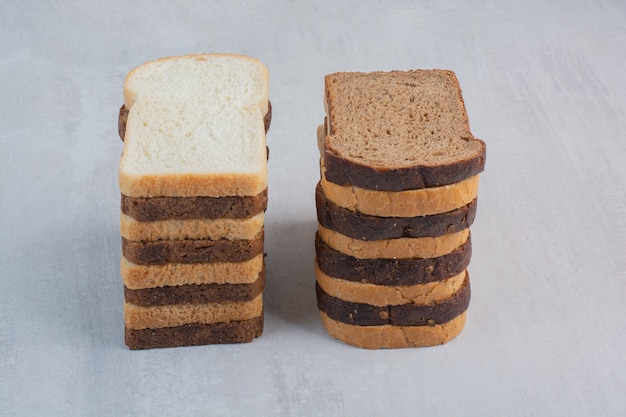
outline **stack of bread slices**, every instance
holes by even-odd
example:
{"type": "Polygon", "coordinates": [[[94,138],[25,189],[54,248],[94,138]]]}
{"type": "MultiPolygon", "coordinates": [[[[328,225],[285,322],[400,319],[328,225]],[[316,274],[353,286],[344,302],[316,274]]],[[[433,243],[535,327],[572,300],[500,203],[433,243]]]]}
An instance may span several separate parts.
{"type": "Polygon", "coordinates": [[[329,334],[347,344],[370,349],[418,347],[442,344],[457,336],[464,327],[470,296],[469,276],[467,270],[471,255],[470,226],[474,220],[480,172],[485,168],[486,144],[472,136],[458,80],[453,72],[442,70],[418,70],[366,73],[335,73],[325,77],[326,122],[317,129],[321,158],[321,179],[315,191],[319,226],[316,238],[316,284],[317,298],[323,324],[329,334]]]}
{"type": "Polygon", "coordinates": [[[261,335],[263,329],[264,249],[264,214],[267,204],[267,152],[265,138],[271,115],[268,97],[268,70],[256,59],[235,55],[205,54],[166,58],[139,66],[128,74],[124,86],[124,105],[120,111],[119,129],[124,145],[119,171],[122,247],[121,270],[125,296],[124,315],[126,344],[132,349],[140,349],[221,343],[248,342],[261,335]]]}

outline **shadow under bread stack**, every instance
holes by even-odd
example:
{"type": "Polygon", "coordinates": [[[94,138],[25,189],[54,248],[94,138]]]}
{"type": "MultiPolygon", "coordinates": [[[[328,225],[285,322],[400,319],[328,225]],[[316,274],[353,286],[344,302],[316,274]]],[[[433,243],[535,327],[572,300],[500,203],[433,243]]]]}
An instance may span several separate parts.
{"type": "Polygon", "coordinates": [[[321,179],[315,191],[319,226],[316,238],[316,293],[323,325],[330,335],[350,345],[370,349],[420,347],[446,343],[460,333],[464,326],[470,298],[469,276],[467,270],[471,255],[470,226],[474,220],[480,172],[485,168],[486,144],[472,135],[458,82],[453,72],[441,70],[419,70],[366,73],[335,73],[325,77],[325,123],[317,129],[321,158],[321,179]]]}
{"type": "Polygon", "coordinates": [[[125,143],[119,167],[119,182],[122,195],[120,221],[122,240],[121,274],[124,285],[125,343],[132,349],[140,349],[222,343],[250,342],[263,332],[264,246],[264,213],[267,206],[267,152],[265,138],[271,116],[268,69],[255,59],[236,55],[205,54],[166,58],[141,65],[129,73],[124,84],[124,105],[120,111],[120,135],[125,143]]]}

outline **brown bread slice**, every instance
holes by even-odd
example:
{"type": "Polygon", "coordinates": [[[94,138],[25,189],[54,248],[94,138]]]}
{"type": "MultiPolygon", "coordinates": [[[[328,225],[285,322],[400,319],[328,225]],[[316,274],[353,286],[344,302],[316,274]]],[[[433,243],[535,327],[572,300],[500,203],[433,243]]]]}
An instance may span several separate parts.
{"type": "Polygon", "coordinates": [[[317,301],[319,310],[327,314],[330,318],[347,324],[363,326],[393,325],[400,326],[433,326],[443,324],[453,319],[468,309],[471,295],[469,277],[467,276],[460,289],[449,298],[434,303],[422,305],[413,303],[397,305],[377,306],[364,303],[349,302],[329,295],[316,282],[316,289],[317,301]]]}
{"type": "Polygon", "coordinates": [[[130,262],[141,265],[162,265],[168,263],[183,263],[190,264],[220,262],[241,262],[249,260],[262,253],[264,245],[264,236],[263,231],[253,240],[229,240],[225,239],[211,240],[207,239],[189,240],[132,241],[122,237],[122,254],[130,262]]]}
{"type": "Polygon", "coordinates": [[[203,219],[229,218],[238,219],[250,218],[266,210],[267,206],[267,188],[264,191],[254,196],[243,196],[209,197],[204,196],[190,197],[132,197],[121,194],[121,212],[139,221],[203,219]]]}
{"type": "Polygon", "coordinates": [[[315,267],[316,281],[325,293],[332,296],[349,302],[364,303],[380,307],[388,305],[412,304],[428,304],[446,299],[458,291],[464,283],[467,271],[450,278],[424,284],[401,286],[387,286],[351,281],[331,277],[322,272],[316,263],[315,267]]]}
{"type": "Polygon", "coordinates": [[[353,238],[367,240],[376,240],[400,238],[416,238],[428,236],[432,237],[455,232],[468,228],[475,219],[477,203],[476,199],[464,207],[444,213],[427,216],[405,217],[380,217],[359,213],[339,206],[327,198],[319,182],[316,191],[316,204],[318,221],[322,226],[353,238]]]}
{"type": "Polygon", "coordinates": [[[158,348],[215,344],[248,343],[263,333],[263,313],[262,315],[247,320],[206,324],[193,323],[179,326],[151,329],[135,329],[125,328],[125,343],[131,350],[158,348]]]}
{"type": "Polygon", "coordinates": [[[341,185],[352,185],[367,189],[395,191],[433,187],[455,183],[482,172],[484,168],[486,153],[485,143],[472,136],[458,80],[452,71],[439,70],[404,71],[362,73],[338,73],[327,75],[325,79],[325,89],[328,120],[328,133],[324,141],[324,158],[326,180],[341,185]]]}
{"type": "Polygon", "coordinates": [[[377,259],[363,259],[341,253],[328,245],[316,234],[315,246],[317,264],[322,272],[332,277],[352,281],[382,285],[401,286],[422,284],[446,279],[459,274],[465,270],[469,264],[471,257],[471,237],[463,245],[451,253],[434,258],[398,259],[381,258],[377,259]]]}
{"type": "Polygon", "coordinates": [[[254,283],[246,284],[190,284],[158,287],[138,289],[130,289],[124,285],[124,291],[125,301],[141,306],[152,306],[183,303],[194,304],[224,302],[232,302],[251,301],[256,297],[264,290],[265,282],[265,269],[263,269],[254,283]]]}

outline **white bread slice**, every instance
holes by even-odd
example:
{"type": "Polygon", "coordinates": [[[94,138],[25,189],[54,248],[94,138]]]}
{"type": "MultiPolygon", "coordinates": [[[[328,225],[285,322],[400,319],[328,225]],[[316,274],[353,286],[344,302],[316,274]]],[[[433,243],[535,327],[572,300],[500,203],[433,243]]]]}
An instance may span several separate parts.
{"type": "Polygon", "coordinates": [[[446,300],[455,294],[462,286],[466,278],[467,272],[466,270],[455,276],[442,280],[421,284],[402,286],[379,285],[335,278],[323,273],[315,261],[315,272],[318,285],[329,295],[348,302],[368,304],[379,307],[391,305],[416,304],[426,305],[446,300]]]}
{"type": "Polygon", "coordinates": [[[145,307],[126,302],[124,304],[124,320],[126,328],[137,329],[171,327],[194,323],[207,324],[246,320],[260,316],[263,312],[263,299],[261,293],[251,301],[235,302],[187,304],[175,304],[145,307]]]}
{"type": "Polygon", "coordinates": [[[119,184],[122,193],[134,197],[177,196],[234,196],[255,195],[267,188],[267,158],[265,136],[264,117],[268,110],[269,88],[268,69],[256,59],[238,55],[220,54],[203,54],[164,58],[144,64],[129,72],[124,85],[124,103],[129,112],[126,127],[123,153],[119,167],[119,184]]]}
{"type": "Polygon", "coordinates": [[[392,325],[364,326],[352,325],[333,320],[322,311],[320,313],[323,325],[327,332],[333,337],[349,345],[366,349],[388,349],[411,348],[434,346],[444,344],[450,341],[460,334],[466,324],[467,310],[447,323],[431,326],[396,326],[392,325]]]}
{"type": "Polygon", "coordinates": [[[327,181],[322,172],[321,181],[322,188],[326,197],[338,206],[363,214],[382,217],[412,217],[434,215],[451,211],[462,207],[473,201],[478,194],[480,175],[475,175],[457,183],[438,187],[401,191],[378,191],[352,186],[343,186],[327,181]]]}
{"type": "Polygon", "coordinates": [[[249,260],[242,262],[219,262],[192,264],[170,263],[162,265],[138,265],[129,261],[123,256],[121,257],[120,270],[123,283],[128,289],[141,289],[157,287],[196,284],[251,284],[257,280],[264,267],[263,253],[249,260]]]}
{"type": "Polygon", "coordinates": [[[340,185],[326,180],[323,155],[324,151],[324,141],[327,134],[326,124],[320,124],[317,129],[317,139],[321,154],[320,161],[320,172],[322,188],[329,199],[341,207],[364,214],[383,217],[409,217],[424,216],[444,213],[465,206],[477,197],[480,174],[475,175],[456,183],[435,187],[398,191],[380,191],[348,185],[340,185]]]}
{"type": "Polygon", "coordinates": [[[262,232],[264,225],[264,211],[248,219],[232,219],[228,218],[208,219],[166,220],[147,222],[138,221],[124,213],[120,213],[120,227],[121,235],[128,240],[141,241],[175,240],[192,239],[205,239],[216,240],[220,239],[235,240],[253,240],[262,232]]]}
{"type": "Polygon", "coordinates": [[[451,253],[467,242],[470,236],[469,228],[463,230],[434,237],[406,238],[399,238],[380,240],[365,240],[352,238],[326,228],[318,223],[318,233],[320,237],[330,248],[350,256],[361,259],[413,259],[436,258],[451,253]]]}

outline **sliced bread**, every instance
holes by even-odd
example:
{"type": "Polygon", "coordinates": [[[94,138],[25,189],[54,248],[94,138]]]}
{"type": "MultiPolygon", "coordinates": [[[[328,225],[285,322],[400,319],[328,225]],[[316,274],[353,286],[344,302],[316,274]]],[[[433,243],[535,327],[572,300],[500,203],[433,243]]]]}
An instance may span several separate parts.
{"type": "Polygon", "coordinates": [[[144,64],[129,72],[124,85],[124,106],[128,111],[124,135],[124,148],[119,167],[119,183],[122,194],[133,197],[177,196],[181,197],[204,196],[252,196],[263,192],[267,186],[267,159],[264,118],[268,111],[268,97],[269,85],[267,68],[256,59],[236,55],[205,54],[166,58],[144,64]]]}
{"type": "Polygon", "coordinates": [[[131,350],[212,344],[223,344],[251,342],[255,338],[260,336],[263,331],[263,312],[259,316],[246,320],[206,324],[194,323],[171,327],[138,329],[125,328],[125,342],[131,350]]]}
{"type": "Polygon", "coordinates": [[[445,70],[415,70],[365,73],[338,73],[327,75],[325,79],[325,94],[327,113],[327,134],[323,142],[324,175],[328,181],[341,185],[349,185],[376,190],[398,191],[434,187],[456,183],[482,172],[486,155],[485,142],[472,136],[459,84],[454,72],[445,70]]]}
{"type": "Polygon", "coordinates": [[[366,349],[391,349],[424,347],[445,344],[459,335],[465,326],[466,318],[466,311],[446,323],[429,326],[404,326],[390,325],[362,326],[347,324],[331,318],[323,311],[320,312],[323,325],[328,333],[335,338],[349,345],[366,349]]]}

